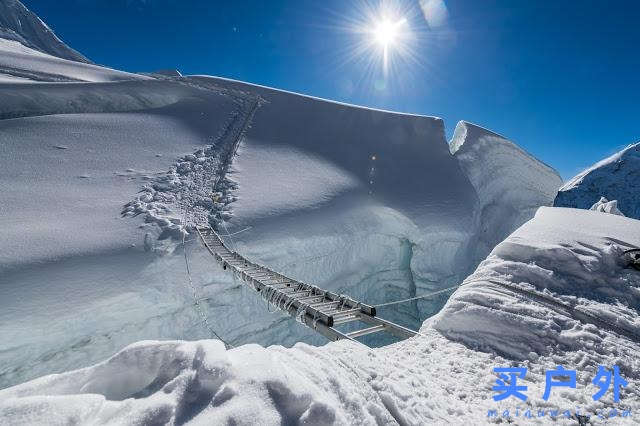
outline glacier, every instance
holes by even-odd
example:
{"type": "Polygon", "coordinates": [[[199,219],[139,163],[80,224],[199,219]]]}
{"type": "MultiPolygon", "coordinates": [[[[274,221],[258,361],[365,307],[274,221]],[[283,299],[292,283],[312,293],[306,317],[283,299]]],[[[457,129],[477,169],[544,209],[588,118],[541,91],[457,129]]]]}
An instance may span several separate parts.
{"type": "Polygon", "coordinates": [[[597,204],[601,196],[615,201],[626,216],[635,217],[634,180],[637,145],[599,163],[563,186],[558,173],[504,137],[464,120],[457,124],[451,141],[446,140],[443,119],[364,108],[222,78],[166,72],[134,74],[95,65],[34,34],[50,31],[45,24],[17,35],[13,23],[27,12],[17,0],[6,0],[0,32],[0,258],[0,422],[10,424],[59,423],[129,424],[158,423],[367,424],[483,423],[487,410],[509,410],[508,404],[491,402],[492,366],[526,365],[531,399],[520,409],[580,407],[586,412],[640,407],[638,390],[633,385],[622,391],[623,407],[608,398],[593,402],[591,378],[598,364],[618,365],[629,382],[638,381],[639,275],[625,263],[624,251],[640,244],[638,220],[597,211],[545,206],[562,205],[615,212],[609,201],[597,204]],[[377,349],[349,342],[330,343],[281,313],[271,311],[256,294],[215,266],[193,233],[194,225],[213,224],[235,250],[284,274],[375,305],[462,284],[455,293],[379,309],[380,316],[421,331],[417,337],[396,343],[374,338],[364,341],[377,349]],[[559,363],[579,371],[579,390],[559,393],[552,404],[541,399],[545,368],[559,363]],[[214,339],[194,307],[205,307],[207,321],[233,348],[214,339]]]}
{"type": "Polygon", "coordinates": [[[638,381],[640,340],[640,274],[620,261],[620,251],[640,245],[640,221],[592,211],[562,208],[540,208],[535,216],[496,247],[456,292],[439,313],[424,323],[417,337],[374,350],[350,341],[333,342],[317,348],[300,342],[293,347],[245,345],[227,351],[220,341],[143,341],[131,345],[101,363],[83,369],[48,376],[0,391],[0,417],[14,425],[46,422],[111,424],[134,423],[246,424],[258,421],[262,424],[302,423],[309,424],[437,424],[502,423],[504,410],[511,410],[510,422],[555,422],[559,424],[576,424],[575,411],[592,416],[590,422],[603,422],[616,409],[615,424],[634,424],[634,410],[640,408],[640,392],[634,385],[621,388],[620,405],[612,400],[611,393],[596,401],[591,397],[598,389],[590,382],[599,365],[618,365],[627,382],[638,381]],[[519,416],[510,401],[492,401],[493,366],[525,365],[528,400],[517,403],[519,416]],[[577,389],[556,391],[549,402],[542,399],[546,368],[557,365],[577,371],[577,389]],[[577,319],[575,313],[581,310],[604,322],[599,325],[577,319]],[[502,413],[497,418],[487,416],[490,409],[502,413]],[[527,410],[534,413],[532,421],[523,418],[527,410]],[[561,413],[570,409],[571,418],[561,413]],[[546,417],[537,417],[540,409],[546,417]]]}
{"type": "MultiPolygon", "coordinates": [[[[235,250],[292,277],[374,304],[411,297],[459,284],[501,239],[532,216],[537,205],[551,205],[560,182],[558,174],[507,140],[463,122],[451,145],[447,142],[442,119],[368,109],[216,77],[137,75],[51,56],[10,40],[0,39],[0,61],[13,71],[0,85],[0,183],[2,222],[0,229],[0,388],[47,374],[91,365],[131,343],[145,339],[204,339],[212,337],[194,308],[194,293],[188,284],[183,256],[186,250],[197,295],[216,331],[235,346],[247,343],[292,345],[298,342],[322,345],[323,339],[281,314],[271,313],[257,296],[213,265],[209,256],[191,232],[182,247],[179,237],[204,220],[222,226],[235,250]],[[495,221],[504,225],[492,231],[491,205],[499,201],[499,191],[509,192],[507,213],[495,221]],[[504,175],[495,182],[481,174],[486,161],[504,175]],[[214,182],[221,184],[218,202],[210,199],[214,182]],[[227,159],[227,147],[236,143],[234,155],[227,159]],[[252,101],[259,99],[259,104],[253,113],[252,101]],[[215,165],[225,174],[211,173],[215,165]]],[[[447,295],[379,309],[382,317],[416,328],[445,304],[447,295]]],[[[372,346],[387,343],[371,339],[372,346]]]]}

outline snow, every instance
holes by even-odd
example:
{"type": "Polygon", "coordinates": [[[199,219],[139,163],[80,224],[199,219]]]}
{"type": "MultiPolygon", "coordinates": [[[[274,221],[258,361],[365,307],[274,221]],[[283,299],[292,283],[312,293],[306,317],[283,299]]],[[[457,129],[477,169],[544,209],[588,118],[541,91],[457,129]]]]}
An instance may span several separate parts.
{"type": "Polygon", "coordinates": [[[551,205],[558,189],[562,184],[562,180],[556,171],[528,154],[514,143],[495,133],[470,123],[462,121],[457,124],[450,146],[451,151],[462,167],[478,194],[478,204],[475,208],[475,224],[476,234],[471,244],[475,247],[477,260],[483,259],[490,250],[505,237],[533,216],[538,207],[551,205]]]}
{"type": "MultiPolygon", "coordinates": [[[[0,386],[8,386],[45,374],[93,364],[134,341],[145,339],[201,339],[211,337],[193,307],[193,295],[186,285],[183,252],[177,238],[192,225],[208,221],[218,226],[223,234],[243,231],[228,239],[232,246],[250,258],[289,275],[373,304],[406,298],[458,284],[492,247],[475,248],[480,193],[448,148],[442,119],[372,110],[218,78],[192,77],[171,80],[140,80],[74,83],[2,84],[3,102],[0,106],[0,181],[1,211],[0,282],[0,386]],[[238,152],[232,163],[227,156],[235,148],[238,152]]],[[[319,345],[324,340],[281,314],[270,314],[257,297],[212,264],[210,256],[190,234],[186,245],[195,285],[216,331],[234,344],[249,343],[292,345],[300,341],[319,345]]],[[[446,300],[446,296],[380,309],[382,317],[413,327],[438,311],[446,300]]],[[[501,241],[509,230],[499,229],[487,239],[501,241]]],[[[546,182],[551,173],[542,166],[540,180],[546,182]]],[[[554,194],[547,199],[536,195],[542,204],[550,204],[554,194]]],[[[535,171],[535,161],[527,157],[526,164],[535,171]]],[[[370,344],[386,343],[372,335],[370,344]]]]}
{"type": "Polygon", "coordinates": [[[8,424],[59,423],[128,424],[134,423],[259,424],[467,424],[502,423],[506,419],[486,417],[488,410],[511,410],[511,421],[545,424],[551,420],[551,410],[558,410],[557,424],[573,424],[562,413],[566,410],[591,415],[594,424],[604,421],[595,416],[617,408],[616,424],[632,424],[640,404],[640,391],[632,384],[639,379],[638,340],[619,334],[620,327],[639,333],[640,273],[619,263],[621,250],[640,245],[640,221],[592,211],[560,208],[540,208],[535,217],[498,245],[436,316],[426,321],[417,337],[375,350],[346,340],[316,347],[300,343],[293,347],[246,345],[226,351],[220,341],[144,341],[132,344],[110,358],[91,367],[44,377],[0,391],[0,418],[8,424]],[[526,366],[527,401],[493,401],[494,366],[526,366]],[[591,382],[598,365],[617,366],[630,385],[621,390],[620,404],[612,402],[611,391],[597,402],[591,396],[598,390],[591,382]],[[558,365],[577,371],[577,389],[554,389],[548,402],[542,399],[546,371],[558,365]],[[604,328],[579,320],[545,300],[531,296],[538,293],[607,322],[604,328]],[[530,409],[535,418],[539,409],[546,411],[545,417],[532,419],[516,418],[516,407],[520,417],[530,409]],[[631,416],[622,417],[623,410],[631,410],[631,416]]]}
{"type": "Polygon", "coordinates": [[[150,79],[148,77],[115,70],[91,64],[60,58],[26,47],[17,41],[3,39],[0,33],[0,73],[26,78],[35,81],[83,81],[100,82],[142,79],[150,79]]]}
{"type": "Polygon", "coordinates": [[[594,204],[590,209],[591,210],[607,213],[619,215],[624,216],[624,214],[618,209],[617,204],[617,200],[608,201],[605,197],[601,197],[599,201],[594,204]]]}
{"type": "Polygon", "coordinates": [[[62,42],[44,22],[39,17],[29,10],[19,0],[3,0],[0,4],[0,38],[17,41],[27,47],[64,59],[81,62],[89,62],[88,59],[62,42]]]}
{"type": "MultiPolygon", "coordinates": [[[[103,399],[139,395],[140,405],[129,400],[127,407],[151,407],[149,416],[175,415],[153,407],[176,407],[182,397],[166,397],[156,392],[171,381],[179,393],[183,383],[210,383],[210,370],[172,369],[162,362],[190,363],[206,352],[224,358],[215,344],[199,341],[212,337],[194,308],[194,292],[215,330],[236,347],[246,343],[293,345],[298,342],[320,345],[325,340],[281,313],[270,313],[258,296],[216,267],[191,230],[194,225],[212,223],[238,252],[288,275],[372,304],[407,298],[460,283],[504,236],[554,199],[558,175],[507,140],[462,123],[450,151],[442,119],[363,108],[230,80],[203,76],[151,78],[58,58],[9,40],[0,40],[0,73],[22,79],[0,83],[0,242],[0,387],[7,387],[39,377],[92,365],[138,340],[193,340],[193,343],[151,343],[127,349],[114,359],[107,374],[86,370],[92,385],[80,390],[61,383],[64,392],[94,391],[103,396],[83,396],[86,405],[72,403],[76,397],[62,395],[33,399],[44,411],[64,403],[58,412],[78,419],[98,414],[110,420],[112,406],[125,416],[139,415],[103,399]],[[152,384],[144,390],[105,384],[105,376],[115,376],[117,370],[152,384]],[[133,373],[126,358],[141,368],[154,359],[163,367],[133,373]],[[188,286],[183,251],[189,259],[195,291],[188,286]],[[499,180],[482,174],[487,167],[500,171],[499,180]],[[176,371],[164,382],[154,371],[176,371]]],[[[317,365],[316,358],[338,355],[354,364],[366,351],[341,344],[316,349],[302,344],[292,350],[246,346],[228,352],[245,354],[230,374],[241,378],[230,387],[252,386],[252,374],[275,383],[256,391],[254,403],[272,418],[307,416],[322,423],[333,415],[338,423],[361,418],[391,422],[402,411],[420,411],[430,400],[413,396],[403,384],[404,403],[396,400],[395,381],[379,383],[380,388],[353,391],[366,408],[328,409],[346,402],[356,382],[334,385],[338,377],[358,374],[344,365],[333,366],[321,382],[308,378],[288,390],[288,374],[269,376],[282,365],[317,365]],[[260,406],[265,388],[277,402],[260,406]],[[259,362],[264,353],[275,354],[273,359],[259,362]]],[[[415,328],[443,307],[446,296],[380,309],[380,316],[415,328]]],[[[383,364],[414,366],[411,356],[388,349],[383,364]]],[[[3,406],[11,413],[37,413],[26,399],[3,406]]],[[[454,353],[462,349],[430,330],[431,335],[454,353]]],[[[374,335],[365,342],[375,346],[389,343],[374,335]]],[[[435,353],[426,360],[440,365],[442,354],[435,353]]],[[[411,375],[405,371],[396,378],[404,383],[411,375]]],[[[432,349],[426,341],[420,351],[430,353],[432,349]]]]}
{"type": "Polygon", "coordinates": [[[640,169],[640,143],[636,143],[596,163],[567,182],[560,190],[555,200],[554,205],[562,207],[572,207],[588,209],[602,197],[611,200],[617,200],[619,209],[625,216],[640,219],[640,183],[638,178],[640,169]]]}

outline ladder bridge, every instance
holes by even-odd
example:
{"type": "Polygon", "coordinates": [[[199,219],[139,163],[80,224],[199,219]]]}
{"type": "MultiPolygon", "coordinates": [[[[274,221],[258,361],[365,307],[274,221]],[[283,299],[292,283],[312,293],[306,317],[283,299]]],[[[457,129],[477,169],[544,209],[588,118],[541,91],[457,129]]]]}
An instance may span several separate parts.
{"type": "Polygon", "coordinates": [[[402,340],[418,334],[412,330],[376,316],[376,308],[353,299],[347,296],[334,293],[289,277],[272,270],[265,266],[254,263],[227,247],[221,237],[211,227],[197,227],[197,233],[210,254],[220,263],[224,270],[229,269],[270,303],[332,341],[344,339],[353,340],[357,337],[380,332],[387,332],[402,340]],[[336,326],[353,322],[363,322],[367,327],[351,332],[341,332],[336,326]]]}

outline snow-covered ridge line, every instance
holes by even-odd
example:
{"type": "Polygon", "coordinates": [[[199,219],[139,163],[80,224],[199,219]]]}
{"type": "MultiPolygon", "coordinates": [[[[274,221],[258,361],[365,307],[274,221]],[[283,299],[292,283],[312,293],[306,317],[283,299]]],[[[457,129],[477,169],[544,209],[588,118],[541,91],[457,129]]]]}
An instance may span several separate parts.
{"type": "Polygon", "coordinates": [[[306,94],[287,90],[234,79],[210,75],[185,75],[185,79],[192,79],[197,81],[201,79],[213,79],[231,83],[240,87],[263,89],[277,93],[281,93],[293,95],[300,97],[328,103],[338,105],[365,110],[380,112],[392,115],[415,117],[420,117],[443,121],[440,117],[421,114],[395,111],[376,108],[343,102],[306,94]]]}
{"type": "Polygon", "coordinates": [[[630,151],[635,149],[640,145],[640,141],[635,143],[629,144],[623,149],[603,159],[588,167],[566,182],[560,189],[560,191],[566,191],[581,183],[586,176],[598,169],[609,164],[618,162],[630,151]]]}
{"type": "Polygon", "coordinates": [[[0,3],[0,38],[18,41],[26,46],[60,58],[86,63],[92,63],[87,58],[78,52],[72,49],[60,40],[55,34],[39,17],[28,9],[19,0],[2,0],[0,3]]]}

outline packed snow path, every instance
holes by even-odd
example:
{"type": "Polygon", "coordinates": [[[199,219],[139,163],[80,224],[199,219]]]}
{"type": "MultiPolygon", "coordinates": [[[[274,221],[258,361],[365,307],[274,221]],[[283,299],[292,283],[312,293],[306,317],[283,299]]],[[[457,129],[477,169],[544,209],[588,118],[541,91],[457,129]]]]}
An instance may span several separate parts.
{"type": "Polygon", "coordinates": [[[344,295],[339,295],[287,277],[264,266],[256,264],[228,248],[218,234],[209,227],[197,228],[198,234],[208,250],[221,264],[224,269],[230,268],[232,272],[259,293],[267,302],[297,319],[332,341],[344,339],[353,340],[357,337],[379,332],[387,332],[401,339],[412,337],[418,334],[409,329],[377,317],[375,307],[354,300],[344,295]],[[369,326],[368,327],[348,332],[337,330],[336,325],[361,322],[369,326]]]}

